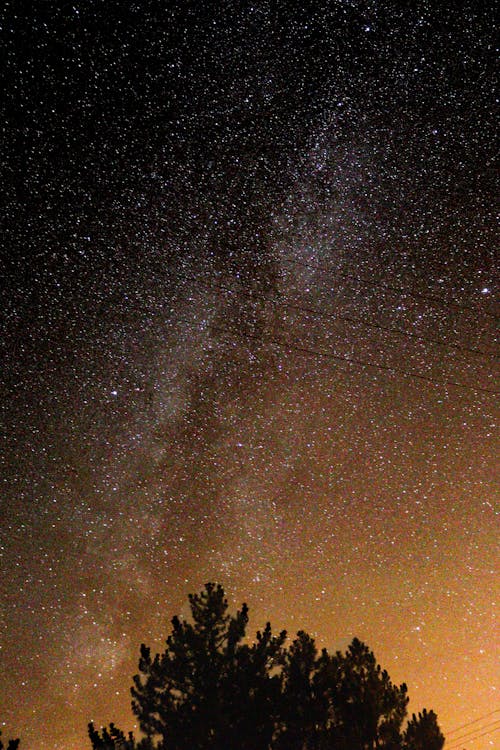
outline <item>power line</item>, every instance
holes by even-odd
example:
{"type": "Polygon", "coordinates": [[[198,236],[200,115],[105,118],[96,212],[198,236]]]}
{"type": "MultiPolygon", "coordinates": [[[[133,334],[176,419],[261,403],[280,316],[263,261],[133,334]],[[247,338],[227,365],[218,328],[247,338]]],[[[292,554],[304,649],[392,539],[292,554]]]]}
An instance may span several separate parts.
{"type": "Polygon", "coordinates": [[[478,727],[478,728],[458,737],[453,738],[452,742],[457,744],[446,745],[446,750],[457,750],[462,745],[464,741],[468,743],[476,740],[481,737],[486,736],[500,730],[500,725],[498,720],[489,725],[489,724],[484,727],[478,727]],[[490,726],[494,728],[487,729],[490,726]],[[492,725],[497,724],[497,727],[492,725]],[[484,729],[488,731],[481,731],[484,729]],[[479,734],[475,733],[479,731],[479,734]]]}
{"type": "MultiPolygon", "coordinates": [[[[310,348],[299,346],[271,337],[264,339],[253,334],[247,333],[244,334],[233,329],[215,325],[211,329],[245,338],[252,339],[259,341],[267,341],[283,348],[310,356],[326,358],[327,359],[345,362],[352,365],[377,369],[410,378],[416,379],[430,383],[437,386],[450,386],[459,388],[473,392],[482,392],[494,395],[500,395],[500,391],[478,386],[472,386],[462,382],[444,379],[436,379],[414,371],[408,371],[387,365],[371,363],[361,359],[339,355],[329,352],[324,352],[310,348]]],[[[191,323],[188,319],[184,319],[186,322],[191,323]]]]}
{"type": "Polygon", "coordinates": [[[500,712],[500,709],[496,709],[483,715],[478,718],[461,725],[450,730],[447,733],[448,736],[476,723],[480,722],[489,717],[495,714],[500,712]]]}
{"type": "MultiPolygon", "coordinates": [[[[443,306],[452,306],[470,313],[478,314],[478,310],[454,301],[446,301],[437,296],[408,291],[396,286],[388,284],[383,285],[363,278],[355,274],[344,272],[340,272],[340,277],[353,279],[365,286],[374,287],[382,287],[388,290],[397,292],[399,294],[417,299],[425,300],[443,306]]],[[[283,262],[311,269],[319,270],[329,274],[331,270],[319,264],[309,263],[295,259],[285,258],[279,258],[283,262]]],[[[487,316],[496,320],[500,317],[489,311],[484,309],[480,311],[487,316]]]]}
{"type": "MultiPolygon", "coordinates": [[[[480,349],[469,347],[452,342],[446,342],[433,338],[385,325],[372,321],[365,321],[360,318],[336,313],[325,313],[312,307],[308,307],[286,302],[281,302],[281,306],[288,309],[292,309],[310,315],[331,320],[341,320],[354,324],[358,324],[367,327],[381,330],[385,332],[411,338],[447,348],[451,348],[468,353],[498,359],[500,356],[492,352],[480,349]]],[[[232,289],[224,285],[219,284],[215,285],[211,283],[203,281],[192,276],[186,277],[214,291],[214,289],[231,293],[232,289]]],[[[251,299],[255,299],[252,294],[241,289],[237,293],[251,299]]]]}
{"type": "Polygon", "coordinates": [[[372,321],[368,322],[361,319],[339,314],[333,314],[323,313],[313,308],[305,308],[297,305],[289,304],[285,305],[289,307],[324,318],[330,318],[342,320],[367,327],[374,328],[393,334],[411,338],[447,348],[453,348],[457,350],[477,355],[491,357],[498,360],[499,356],[491,352],[466,346],[452,342],[446,342],[419,334],[388,326],[372,321]]]}
{"type": "MultiPolygon", "coordinates": [[[[437,379],[412,370],[406,370],[388,365],[378,364],[343,355],[338,355],[331,352],[325,352],[283,341],[276,338],[267,337],[267,341],[284,348],[311,356],[322,357],[363,367],[370,367],[395,374],[428,382],[434,385],[442,385],[455,387],[474,392],[482,392],[494,395],[499,395],[500,391],[480,386],[472,386],[466,383],[449,379],[437,379]]],[[[252,334],[246,333],[222,326],[212,326],[212,330],[216,330],[243,338],[247,338],[262,341],[262,338],[252,334]]],[[[193,276],[184,274],[183,279],[195,281],[206,287],[223,291],[232,292],[233,290],[224,286],[211,284],[193,276]]],[[[240,292],[246,296],[253,298],[249,292],[240,292]]],[[[185,322],[192,323],[189,319],[184,318],[185,322]]]]}

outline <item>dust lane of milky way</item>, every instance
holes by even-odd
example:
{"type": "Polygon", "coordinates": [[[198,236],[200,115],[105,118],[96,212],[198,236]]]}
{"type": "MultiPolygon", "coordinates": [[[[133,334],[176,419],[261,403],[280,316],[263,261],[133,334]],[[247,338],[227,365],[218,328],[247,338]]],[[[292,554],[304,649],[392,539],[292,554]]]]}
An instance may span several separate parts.
{"type": "Polygon", "coordinates": [[[27,750],[85,750],[87,721],[133,728],[129,691],[142,640],[160,650],[172,615],[186,612],[187,595],[211,579],[222,582],[233,606],[248,601],[253,631],[270,619],[276,629],[307,630],[329,649],[344,648],[355,634],[367,642],[395,682],[408,682],[412,710],[433,707],[452,748],[455,728],[473,722],[463,747],[494,748],[498,641],[494,623],[498,565],[497,529],[498,377],[495,193],[494,4],[420,2],[410,9],[390,2],[280,3],[121,3],[6,3],[0,13],[3,89],[1,176],[2,193],[1,410],[3,431],[1,512],[0,721],[4,737],[20,735],[27,750]]]}

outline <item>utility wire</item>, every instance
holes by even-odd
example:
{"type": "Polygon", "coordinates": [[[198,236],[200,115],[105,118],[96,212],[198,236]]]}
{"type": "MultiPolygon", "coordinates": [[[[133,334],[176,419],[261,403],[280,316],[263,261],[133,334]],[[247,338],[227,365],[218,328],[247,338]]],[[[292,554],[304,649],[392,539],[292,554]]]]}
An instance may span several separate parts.
{"type": "Polygon", "coordinates": [[[453,734],[473,724],[480,722],[489,717],[495,714],[500,712],[500,709],[496,709],[492,711],[475,719],[452,729],[447,732],[447,735],[453,734]]]}
{"type": "MultiPolygon", "coordinates": [[[[308,307],[292,303],[280,302],[281,306],[287,309],[292,309],[316,317],[332,320],[340,320],[359,325],[384,331],[388,333],[410,338],[447,348],[451,348],[471,354],[489,357],[496,359],[500,358],[500,356],[492,352],[486,350],[474,348],[451,342],[446,342],[433,338],[389,326],[386,326],[377,322],[365,321],[360,318],[334,313],[326,313],[312,307],[308,307]]],[[[232,289],[224,285],[207,282],[193,276],[186,277],[212,290],[224,291],[232,293],[232,289]]],[[[250,299],[255,299],[252,294],[242,289],[238,289],[238,294],[250,299]]]]}
{"type": "MultiPolygon", "coordinates": [[[[252,339],[261,342],[266,342],[275,344],[289,351],[295,351],[310,356],[345,362],[352,365],[377,369],[397,375],[420,380],[438,386],[451,386],[474,392],[482,392],[494,395],[500,395],[500,391],[478,386],[472,386],[462,382],[444,379],[436,379],[413,371],[409,371],[387,365],[372,363],[352,357],[345,356],[301,346],[294,345],[273,337],[267,337],[264,339],[254,334],[245,333],[221,326],[215,325],[210,327],[214,330],[243,338],[252,339]]],[[[185,322],[192,323],[189,319],[184,318],[185,322]]]]}
{"type": "Polygon", "coordinates": [[[484,727],[479,727],[475,730],[473,730],[458,737],[453,738],[452,742],[457,744],[446,745],[446,750],[457,750],[462,745],[464,741],[468,743],[476,740],[481,737],[486,736],[500,730],[500,726],[497,721],[493,723],[498,725],[490,729],[486,728],[494,725],[487,725],[484,727]],[[487,729],[487,731],[482,731],[483,729],[487,729]],[[475,733],[479,731],[479,734],[475,733]]]}
{"type": "MultiPolygon", "coordinates": [[[[340,278],[346,278],[355,280],[365,286],[374,287],[382,287],[387,290],[394,291],[402,295],[435,303],[444,306],[452,306],[467,312],[475,314],[481,313],[496,320],[500,317],[489,311],[483,309],[480,311],[470,307],[454,301],[446,301],[434,295],[410,292],[394,285],[385,284],[383,285],[363,278],[355,274],[343,272],[339,272],[340,278]]],[[[331,270],[319,264],[309,263],[295,259],[287,258],[279,258],[282,262],[307,268],[313,270],[317,270],[330,274],[331,270]]]]}

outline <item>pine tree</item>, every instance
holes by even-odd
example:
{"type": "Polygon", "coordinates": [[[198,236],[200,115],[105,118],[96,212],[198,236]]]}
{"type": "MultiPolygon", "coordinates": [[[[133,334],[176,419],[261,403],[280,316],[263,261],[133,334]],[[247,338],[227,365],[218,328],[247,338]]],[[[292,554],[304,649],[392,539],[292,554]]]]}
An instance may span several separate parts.
{"type": "Polygon", "coordinates": [[[141,645],[140,674],[134,677],[133,698],[133,711],[139,719],[141,730],[149,737],[160,737],[168,750],[182,750],[222,748],[238,750],[260,750],[269,744],[274,730],[274,714],[280,692],[280,677],[271,673],[272,668],[279,662],[286,632],[274,637],[269,623],[252,646],[242,644],[248,621],[248,609],[245,603],[233,618],[227,613],[228,605],[222,586],[208,583],[200,595],[189,595],[192,623],[174,617],[165,652],[152,658],[149,647],[141,645]]]}
{"type": "Polygon", "coordinates": [[[296,638],[285,652],[283,662],[283,687],[281,701],[281,722],[277,732],[273,746],[276,750],[300,750],[316,747],[320,727],[324,725],[327,713],[327,702],[325,696],[316,692],[313,680],[317,664],[317,650],[313,638],[303,631],[299,631],[296,638]]]}
{"type": "Polygon", "coordinates": [[[112,724],[99,732],[90,723],[89,734],[93,750],[442,750],[444,740],[433,711],[413,715],[404,733],[401,726],[406,716],[408,700],[406,684],[394,685],[367,645],[355,638],[344,654],[339,651],[332,655],[325,649],[318,655],[314,640],[302,630],[287,648],[286,632],[274,636],[269,622],[251,644],[247,640],[248,608],[244,603],[234,616],[228,613],[228,603],[221,585],[207,583],[202,593],[189,596],[191,618],[187,621],[174,616],[164,652],[152,656],[150,648],[143,644],[140,651],[139,674],[134,677],[132,707],[145,737],[137,741],[131,733],[127,736],[112,724]]]}
{"type": "Polygon", "coordinates": [[[441,750],[444,745],[445,739],[439,727],[436,714],[432,710],[428,712],[424,707],[423,712],[419,712],[418,717],[414,714],[408,724],[405,733],[403,746],[404,750],[441,750]]]}
{"type": "Polygon", "coordinates": [[[393,685],[386,670],[382,670],[374,655],[365,644],[355,638],[344,655],[340,651],[331,657],[324,649],[318,663],[317,674],[315,679],[318,692],[328,696],[329,712],[325,734],[332,746],[341,750],[370,750],[375,747],[385,750],[397,750],[400,746],[401,738],[400,729],[406,715],[408,699],[406,685],[393,685]]]}
{"type": "MultiPolygon", "coordinates": [[[[18,749],[20,743],[20,739],[10,739],[7,746],[5,750],[17,750],[17,747],[18,749]]],[[[0,750],[4,750],[4,744],[3,743],[1,737],[2,733],[0,729],[0,750]]]]}
{"type": "Polygon", "coordinates": [[[129,732],[127,736],[111,722],[109,729],[105,727],[100,731],[96,730],[92,721],[88,726],[88,734],[91,741],[93,750],[154,750],[153,743],[146,738],[136,742],[132,732],[129,732]]]}

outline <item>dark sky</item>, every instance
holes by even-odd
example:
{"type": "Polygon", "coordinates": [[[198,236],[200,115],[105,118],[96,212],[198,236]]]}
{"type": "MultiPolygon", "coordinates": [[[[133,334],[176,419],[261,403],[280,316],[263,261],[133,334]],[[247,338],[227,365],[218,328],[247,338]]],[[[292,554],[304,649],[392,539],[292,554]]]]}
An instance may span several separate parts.
{"type": "Polygon", "coordinates": [[[498,588],[498,433],[498,323],[495,203],[495,23],[493,3],[375,2],[284,3],[194,2],[13,2],[4,3],[0,16],[3,109],[1,114],[2,276],[0,354],[2,450],[0,621],[0,722],[6,736],[21,735],[27,750],[84,750],[87,720],[133,728],[128,692],[142,640],[160,649],[172,615],[186,610],[186,597],[210,579],[222,582],[233,604],[249,601],[253,630],[271,618],[275,629],[306,629],[328,648],[344,648],[354,635],[366,640],[395,681],[407,681],[413,709],[436,709],[450,747],[493,748],[498,711],[494,601],[498,588]],[[454,729],[471,720],[471,736],[461,741],[454,729]]]}

